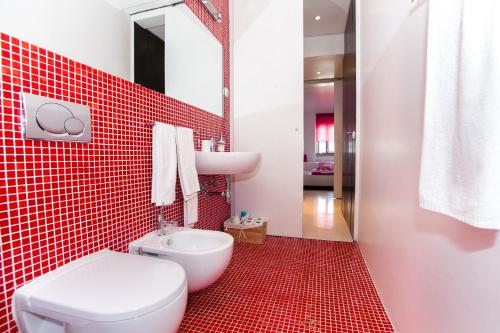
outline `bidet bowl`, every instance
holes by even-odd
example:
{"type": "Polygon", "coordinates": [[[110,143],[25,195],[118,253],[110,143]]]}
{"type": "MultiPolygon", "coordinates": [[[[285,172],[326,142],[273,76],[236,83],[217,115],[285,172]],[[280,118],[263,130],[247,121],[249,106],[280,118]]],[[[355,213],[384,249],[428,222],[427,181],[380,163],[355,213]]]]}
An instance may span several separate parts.
{"type": "Polygon", "coordinates": [[[230,262],[232,254],[234,241],[231,235],[223,232],[186,228],[171,228],[167,235],[159,236],[156,231],[152,232],[133,242],[129,246],[129,252],[131,253],[154,256],[161,258],[169,259],[178,263],[183,267],[186,273],[188,284],[188,292],[194,292],[205,288],[213,283],[224,273],[230,262]]]}

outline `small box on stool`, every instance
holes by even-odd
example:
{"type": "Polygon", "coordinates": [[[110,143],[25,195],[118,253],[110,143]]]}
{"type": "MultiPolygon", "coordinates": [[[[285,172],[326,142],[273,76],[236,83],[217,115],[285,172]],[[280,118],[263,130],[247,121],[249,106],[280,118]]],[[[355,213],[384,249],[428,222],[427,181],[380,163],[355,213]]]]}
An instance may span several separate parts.
{"type": "Polygon", "coordinates": [[[261,244],[264,242],[267,232],[267,220],[262,218],[246,218],[242,224],[233,224],[230,219],[224,223],[225,231],[233,236],[234,240],[238,242],[261,244]]]}

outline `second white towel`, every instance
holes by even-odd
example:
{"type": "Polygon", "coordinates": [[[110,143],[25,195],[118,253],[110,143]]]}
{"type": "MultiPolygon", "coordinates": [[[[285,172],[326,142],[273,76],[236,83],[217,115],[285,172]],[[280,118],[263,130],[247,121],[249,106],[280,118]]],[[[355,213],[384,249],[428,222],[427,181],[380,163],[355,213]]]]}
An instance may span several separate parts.
{"type": "Polygon", "coordinates": [[[190,226],[198,221],[198,193],[200,189],[197,172],[195,166],[195,152],[192,129],[178,127],[176,130],[177,153],[179,177],[184,199],[184,226],[190,226]]]}

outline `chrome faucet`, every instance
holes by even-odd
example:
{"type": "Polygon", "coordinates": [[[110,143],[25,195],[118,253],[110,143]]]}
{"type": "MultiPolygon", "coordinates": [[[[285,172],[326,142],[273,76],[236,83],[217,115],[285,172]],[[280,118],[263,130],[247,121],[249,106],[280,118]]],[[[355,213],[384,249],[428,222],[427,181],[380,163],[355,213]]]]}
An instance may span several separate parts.
{"type": "Polygon", "coordinates": [[[178,223],[175,221],[168,221],[165,226],[166,226],[165,230],[165,234],[169,234],[173,233],[178,226],[178,223]]]}
{"type": "Polygon", "coordinates": [[[162,205],[160,209],[160,211],[157,217],[157,224],[158,226],[157,233],[160,237],[173,232],[172,228],[173,229],[177,228],[178,224],[177,221],[166,221],[163,211],[164,210],[164,206],[162,205]]]}
{"type": "Polygon", "coordinates": [[[166,234],[165,225],[165,218],[163,214],[163,210],[164,206],[161,206],[161,208],[157,218],[158,227],[157,234],[161,236],[166,234]]]}

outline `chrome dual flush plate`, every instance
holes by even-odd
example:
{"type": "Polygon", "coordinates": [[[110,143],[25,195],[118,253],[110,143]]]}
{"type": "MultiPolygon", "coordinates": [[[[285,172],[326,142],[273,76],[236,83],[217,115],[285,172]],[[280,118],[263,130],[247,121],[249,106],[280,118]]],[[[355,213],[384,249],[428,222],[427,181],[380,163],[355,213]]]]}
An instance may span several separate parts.
{"type": "Polygon", "coordinates": [[[53,141],[64,141],[91,142],[91,125],[90,108],[87,106],[53,99],[27,93],[23,93],[24,117],[24,135],[25,139],[35,139],[53,141]]]}

